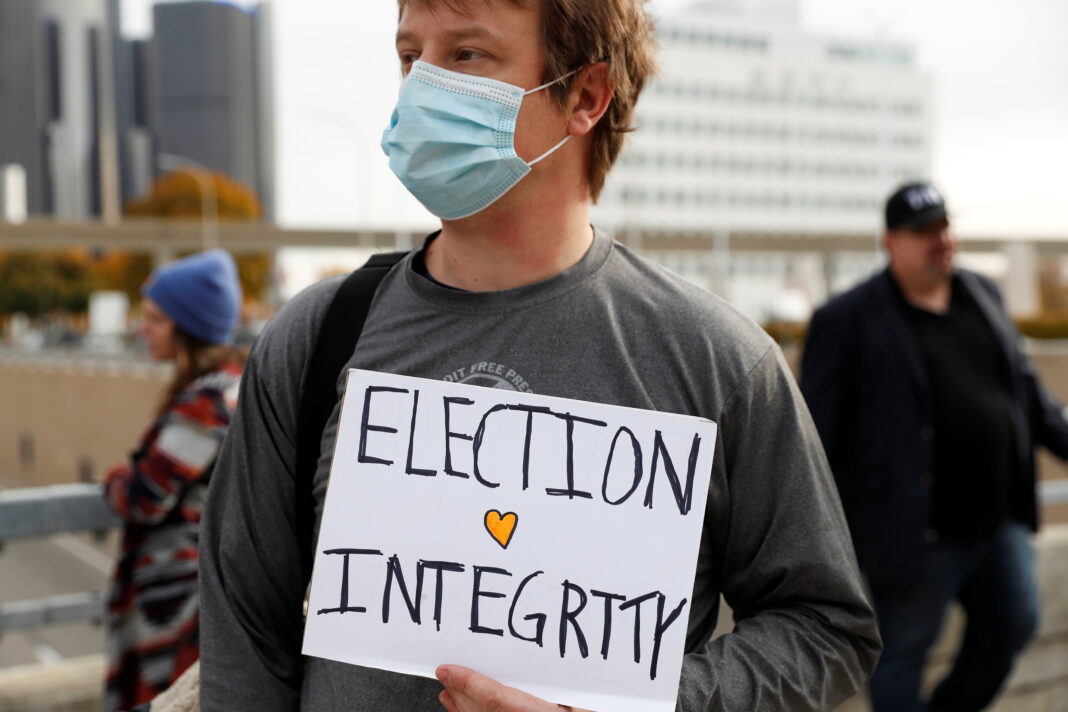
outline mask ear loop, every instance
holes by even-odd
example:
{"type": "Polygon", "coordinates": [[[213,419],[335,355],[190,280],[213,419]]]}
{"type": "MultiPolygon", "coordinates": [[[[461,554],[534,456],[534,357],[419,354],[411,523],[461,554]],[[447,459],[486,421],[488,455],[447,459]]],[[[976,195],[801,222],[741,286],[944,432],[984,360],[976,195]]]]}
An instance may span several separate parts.
{"type": "MultiPolygon", "coordinates": [[[[583,68],[580,67],[551,81],[530,90],[524,92],[523,96],[531,94],[546,88],[562,81],[575,74],[583,68]]],[[[568,134],[565,138],[547,151],[533,160],[527,163],[528,167],[532,167],[546,158],[563,146],[572,137],[568,134]]]]}
{"type": "Polygon", "coordinates": [[[566,143],[572,136],[568,135],[561,141],[540,156],[529,162],[527,165],[532,167],[533,166],[549,156],[566,143]]]}
{"type": "Polygon", "coordinates": [[[539,91],[562,81],[575,74],[583,68],[581,67],[546,83],[532,89],[523,92],[523,97],[539,91]]]}

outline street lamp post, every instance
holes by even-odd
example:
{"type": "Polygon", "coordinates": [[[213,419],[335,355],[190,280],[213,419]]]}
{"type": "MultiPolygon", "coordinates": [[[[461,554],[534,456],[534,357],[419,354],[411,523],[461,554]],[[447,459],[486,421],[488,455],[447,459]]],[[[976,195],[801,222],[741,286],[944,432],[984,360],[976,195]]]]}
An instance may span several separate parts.
{"type": "Polygon", "coordinates": [[[196,180],[201,193],[202,241],[204,250],[214,249],[219,246],[218,234],[218,214],[217,195],[210,171],[206,166],[190,158],[173,154],[162,153],[157,155],[156,160],[157,166],[164,170],[180,172],[185,172],[196,180]]]}

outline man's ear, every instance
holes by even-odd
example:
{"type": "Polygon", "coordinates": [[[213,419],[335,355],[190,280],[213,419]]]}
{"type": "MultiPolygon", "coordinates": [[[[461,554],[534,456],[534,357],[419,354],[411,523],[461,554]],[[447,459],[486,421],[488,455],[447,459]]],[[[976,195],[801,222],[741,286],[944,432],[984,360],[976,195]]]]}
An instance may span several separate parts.
{"type": "Polygon", "coordinates": [[[597,62],[579,71],[572,83],[569,105],[570,118],[568,128],[569,134],[577,137],[589,134],[607,110],[614,95],[615,85],[609,75],[607,62],[597,62]]]}

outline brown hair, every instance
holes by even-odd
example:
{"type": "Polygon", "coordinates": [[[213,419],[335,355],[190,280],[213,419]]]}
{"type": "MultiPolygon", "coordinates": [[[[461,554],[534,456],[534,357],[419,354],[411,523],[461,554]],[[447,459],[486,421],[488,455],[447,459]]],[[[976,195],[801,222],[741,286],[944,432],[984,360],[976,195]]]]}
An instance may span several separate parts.
{"type": "Polygon", "coordinates": [[[191,335],[175,324],[173,334],[176,350],[176,371],[165,391],[156,416],[162,416],[174,403],[179,394],[200,377],[218,369],[227,364],[242,365],[246,359],[246,351],[226,344],[210,344],[191,335]]]}
{"type": "MultiPolygon", "coordinates": [[[[606,112],[595,128],[587,170],[587,181],[595,203],[603,187],[606,176],[621,151],[626,133],[633,130],[632,122],[637,101],[646,83],[656,72],[655,43],[652,22],[644,8],[645,0],[506,0],[525,9],[533,1],[539,2],[542,13],[542,33],[547,57],[543,80],[547,82],[600,61],[607,63],[609,79],[615,86],[614,95],[606,112]]],[[[458,13],[469,0],[397,0],[400,12],[413,2],[429,3],[440,2],[458,13]]],[[[573,77],[553,85],[550,90],[561,106],[566,106],[573,77]]]]}

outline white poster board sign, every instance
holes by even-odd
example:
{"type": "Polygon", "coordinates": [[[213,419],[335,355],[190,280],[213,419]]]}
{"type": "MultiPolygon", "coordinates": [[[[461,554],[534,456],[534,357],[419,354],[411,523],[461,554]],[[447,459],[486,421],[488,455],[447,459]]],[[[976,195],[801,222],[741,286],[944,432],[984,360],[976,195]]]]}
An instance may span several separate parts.
{"type": "Polygon", "coordinates": [[[605,712],[674,711],[717,426],[705,419],[352,369],[348,378],[315,560],[303,652],[308,655],[428,677],[440,663],[460,664],[552,702],[605,712]]]}

